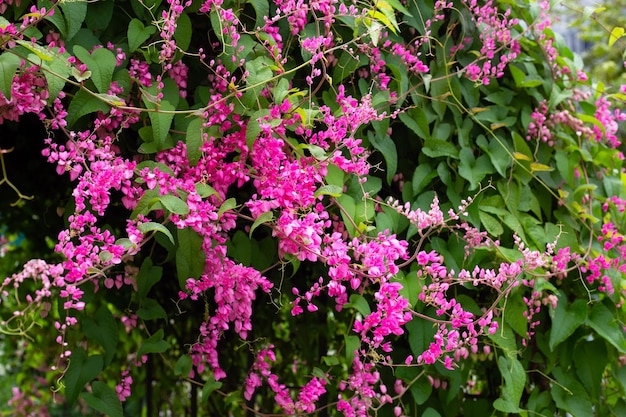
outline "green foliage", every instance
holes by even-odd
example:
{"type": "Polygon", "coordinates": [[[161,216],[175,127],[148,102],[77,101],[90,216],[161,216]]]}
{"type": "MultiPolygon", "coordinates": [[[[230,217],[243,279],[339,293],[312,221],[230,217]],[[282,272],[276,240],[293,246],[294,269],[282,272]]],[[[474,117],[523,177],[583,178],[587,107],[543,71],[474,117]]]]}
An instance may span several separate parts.
{"type": "MultiPolygon", "coordinates": [[[[134,204],[124,206],[125,187],[112,185],[103,195],[114,201],[94,226],[117,238],[135,227],[139,234],[118,239],[123,256],[96,245],[98,268],[89,265],[73,283],[83,291],[84,310],[68,308],[57,283],[49,300],[30,304],[45,273],[3,289],[3,341],[22,355],[9,372],[23,392],[31,392],[30,371],[44,368],[41,385],[54,386],[66,403],[54,406],[49,392],[35,398],[53,414],[86,413],[117,417],[152,414],[156,409],[175,415],[240,415],[285,413],[275,396],[280,384],[298,402],[298,389],[316,377],[325,382],[325,392],[311,413],[336,415],[338,398],[357,394],[346,389],[364,357],[372,362],[394,405],[387,404],[381,388],[367,413],[391,417],[396,405],[404,416],[617,415],[626,409],[623,243],[626,182],[617,127],[619,121],[599,87],[580,78],[583,63],[545,27],[538,2],[497,2],[498,15],[519,19],[510,32],[520,49],[500,73],[472,79],[468,67],[488,62],[480,37],[488,28],[474,20],[477,13],[461,0],[435,17],[432,1],[381,0],[363,5],[363,15],[344,13],[326,23],[314,9],[300,31],[292,32],[290,18],[278,19],[273,34],[266,28],[267,16],[279,16],[277,3],[264,0],[226,1],[203,14],[197,1],[183,8],[172,36],[177,45],[168,59],[162,53],[165,14],[172,12],[167,1],[40,2],[56,11],[31,26],[34,42],[16,38],[10,45],[0,33],[0,91],[9,102],[14,78],[26,70],[22,60],[37,67],[50,93],[47,112],[63,90],[67,127],[46,130],[51,138],[84,130],[100,152],[113,147],[132,163],[130,184],[136,188],[134,204]],[[354,325],[380,313],[382,277],[368,271],[364,246],[380,239],[392,247],[392,236],[408,243],[408,259],[385,259],[383,267],[399,266],[389,282],[399,283],[410,321],[382,338],[390,342],[391,352],[365,341],[354,325]],[[457,330],[446,309],[427,300],[429,286],[448,285],[442,293],[472,315],[472,327],[491,317],[496,325],[457,353],[453,365],[417,359],[435,348],[438,332],[457,330]],[[284,163],[280,158],[254,161],[268,134],[281,143],[275,150],[299,169],[313,166],[317,177],[293,179],[277,168],[285,193],[304,198],[308,179],[314,184],[311,204],[282,210],[275,195],[283,189],[261,189],[266,165],[284,163]],[[331,231],[351,243],[346,268],[358,271],[363,282],[345,282],[346,303],[338,306],[328,291],[329,255],[308,248],[317,236],[320,248],[332,247],[331,231]],[[324,210],[324,234],[290,235],[285,213],[300,220],[324,210]],[[245,379],[269,370],[282,378],[275,386],[262,385],[247,399],[245,379]],[[244,299],[251,269],[267,278],[273,287],[244,299]],[[344,129],[346,138],[362,142],[363,156],[346,142],[327,143],[319,137],[327,130],[344,129]],[[141,60],[161,84],[141,85],[129,60],[141,60]],[[114,387],[128,368],[134,370],[132,393],[121,402],[114,387]],[[301,43],[328,30],[332,39],[316,56],[301,43]],[[424,213],[440,208],[446,219],[423,227],[408,211],[424,213]],[[224,376],[206,356],[193,350],[217,344],[224,376]],[[93,120],[113,122],[111,144],[102,142],[93,120]],[[373,168],[365,175],[341,166],[338,156],[345,157],[345,165],[367,159],[373,168]],[[180,62],[189,67],[185,91],[169,71],[180,62]],[[50,29],[60,34],[66,49],[45,46],[44,36],[50,29]],[[230,320],[211,340],[207,325],[220,314],[230,320]],[[486,285],[490,271],[512,270],[504,284],[486,285]],[[347,117],[368,106],[377,115],[362,124],[347,117]],[[53,323],[65,323],[71,311],[79,324],[59,334],[53,323]],[[254,362],[259,351],[271,345],[277,358],[254,362]],[[229,310],[219,302],[228,297],[245,304],[241,310],[229,310]],[[253,311],[249,330],[240,328],[246,309],[253,311]],[[420,262],[421,252],[441,255],[436,261],[420,262]],[[422,70],[411,69],[406,56],[421,60],[422,70]],[[312,310],[299,315],[293,311],[295,301],[312,310]],[[530,126],[539,124],[543,115],[547,132],[535,132],[530,126]],[[434,264],[445,269],[446,282],[433,273],[434,264]],[[210,175],[217,165],[228,182],[210,175]],[[225,289],[213,284],[217,279],[235,283],[225,289]],[[200,293],[191,292],[199,281],[206,287],[200,293]],[[407,47],[405,56],[388,45],[407,47]],[[299,253],[284,248],[288,243],[300,247],[299,253]],[[267,203],[255,215],[254,202],[267,203]],[[358,103],[352,109],[337,97],[358,103]],[[186,175],[178,187],[171,180],[186,175]],[[17,350],[23,337],[31,341],[17,350]]],[[[18,208],[9,213],[8,197],[3,198],[1,222],[21,226],[29,242],[9,248],[6,277],[18,270],[12,256],[45,257],[51,262],[72,263],[48,242],[81,213],[68,182],[34,184],[33,195],[44,203],[32,207],[8,176],[26,176],[47,163],[38,156],[50,143],[28,143],[39,159],[21,155],[7,171],[3,160],[1,186],[18,191],[18,208]],[[34,213],[47,206],[60,208],[43,239],[32,223],[34,213]]],[[[1,124],[0,142],[14,136],[25,142],[36,139],[13,135],[25,121],[1,124]]],[[[619,50],[624,33],[617,24],[606,41],[612,50],[619,50]]],[[[15,4],[0,21],[3,30],[26,10],[15,4]]],[[[71,229],[66,244],[82,245],[85,230],[71,229]]],[[[512,48],[510,40],[493,52],[498,60],[512,48]]],[[[84,171],[96,177],[99,169],[85,162],[84,171]]],[[[14,229],[5,232],[16,242],[14,229]]]]}
{"type": "Polygon", "coordinates": [[[619,93],[620,86],[626,83],[626,75],[623,64],[624,60],[624,29],[626,22],[621,13],[616,13],[612,11],[624,9],[625,4],[620,0],[610,0],[594,6],[589,5],[584,6],[573,3],[565,3],[564,11],[569,18],[573,20],[572,26],[576,27],[580,39],[585,42],[586,49],[581,56],[593,79],[601,90],[605,88],[612,93],[619,93]]]}

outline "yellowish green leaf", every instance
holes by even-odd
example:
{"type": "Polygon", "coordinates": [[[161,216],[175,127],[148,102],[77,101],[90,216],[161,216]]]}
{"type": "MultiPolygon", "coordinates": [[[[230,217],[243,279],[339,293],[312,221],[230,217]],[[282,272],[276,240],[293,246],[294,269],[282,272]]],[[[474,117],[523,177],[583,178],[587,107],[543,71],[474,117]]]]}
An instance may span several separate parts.
{"type": "Polygon", "coordinates": [[[615,44],[616,41],[623,37],[625,33],[625,29],[622,27],[616,26],[618,27],[613,28],[613,29],[610,34],[608,45],[611,47],[615,44]]]}
{"type": "Polygon", "coordinates": [[[530,164],[531,173],[532,172],[549,172],[554,170],[554,168],[550,166],[543,164],[535,162],[534,162],[530,164]]]}
{"type": "Polygon", "coordinates": [[[516,160],[521,160],[530,161],[531,159],[531,158],[524,154],[519,152],[514,152],[513,155],[516,160]]]}

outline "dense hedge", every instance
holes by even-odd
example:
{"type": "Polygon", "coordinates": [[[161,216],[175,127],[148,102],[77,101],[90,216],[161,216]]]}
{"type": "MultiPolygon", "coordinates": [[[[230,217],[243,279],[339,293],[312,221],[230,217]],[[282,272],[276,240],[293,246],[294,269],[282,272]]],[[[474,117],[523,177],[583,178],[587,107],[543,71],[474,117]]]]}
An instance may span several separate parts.
{"type": "Polygon", "coordinates": [[[2,288],[2,330],[13,391],[5,412],[11,415],[262,415],[484,416],[489,415],[626,415],[626,341],[624,335],[625,183],[619,124],[626,116],[613,108],[624,96],[597,90],[575,55],[552,32],[549,2],[418,1],[264,0],[122,0],[37,2],[0,0],[0,122],[3,252],[10,261],[2,288]],[[16,268],[14,262],[25,254],[34,258],[16,268]]]}

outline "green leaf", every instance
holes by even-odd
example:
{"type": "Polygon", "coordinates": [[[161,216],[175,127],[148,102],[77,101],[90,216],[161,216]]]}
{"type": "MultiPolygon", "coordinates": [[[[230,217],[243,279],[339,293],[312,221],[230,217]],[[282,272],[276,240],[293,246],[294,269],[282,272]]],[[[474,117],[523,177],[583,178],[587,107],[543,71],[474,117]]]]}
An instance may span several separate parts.
{"type": "MultiPolygon", "coordinates": [[[[377,25],[377,21],[381,23],[395,34],[398,33],[399,29],[394,13],[385,0],[377,0],[376,5],[380,11],[368,9],[368,14],[375,20],[365,19],[364,20],[365,25],[370,29],[380,26],[380,24],[377,25]]],[[[379,35],[376,35],[376,38],[372,37],[372,41],[376,47],[377,45],[379,35]]],[[[380,33],[382,27],[374,29],[380,33]]]]}
{"type": "Polygon", "coordinates": [[[115,391],[106,384],[99,381],[94,381],[91,385],[91,393],[84,393],[82,396],[85,401],[89,406],[109,417],[124,417],[122,405],[115,391]]]}
{"type": "Polygon", "coordinates": [[[493,167],[487,155],[482,155],[475,159],[473,150],[469,148],[463,148],[460,153],[459,158],[460,160],[458,170],[459,174],[470,182],[470,190],[473,190],[477,188],[486,175],[493,172],[493,167]]]}
{"type": "Polygon", "coordinates": [[[238,229],[227,244],[228,246],[228,255],[233,259],[245,265],[250,266],[252,262],[253,245],[256,241],[246,236],[244,232],[238,229]]]}
{"type": "Polygon", "coordinates": [[[190,374],[193,364],[192,359],[190,355],[182,355],[177,361],[174,367],[174,371],[175,375],[186,377],[190,374]]]}
{"type": "MultiPolygon", "coordinates": [[[[272,94],[276,103],[282,103],[287,96],[289,92],[289,81],[285,78],[281,78],[276,84],[272,90],[272,94]]],[[[256,1],[267,2],[267,0],[253,0],[252,2],[256,1]]]]}
{"type": "Polygon", "coordinates": [[[111,260],[113,257],[112,253],[110,251],[106,250],[102,250],[98,255],[99,259],[104,263],[111,261],[111,260]]]}
{"type": "Polygon", "coordinates": [[[530,165],[531,172],[549,172],[554,170],[554,168],[550,166],[536,162],[532,162],[530,165]]]}
{"type": "Polygon", "coordinates": [[[83,1],[61,1],[59,6],[63,13],[65,19],[67,31],[63,38],[66,42],[71,40],[78,32],[86,18],[88,3],[83,1]]]}
{"type": "Polygon", "coordinates": [[[353,308],[359,312],[363,317],[369,316],[371,314],[371,310],[367,301],[362,295],[358,294],[352,294],[349,299],[349,303],[348,303],[343,307],[353,308]]]}
{"type": "Polygon", "coordinates": [[[527,410],[533,412],[538,413],[549,407],[552,403],[552,399],[549,391],[544,391],[537,389],[531,391],[527,404],[527,410]]]}
{"type": "Polygon", "coordinates": [[[519,405],[524,389],[526,382],[526,374],[522,365],[515,357],[498,356],[498,367],[505,382],[501,392],[501,397],[494,401],[494,408],[500,411],[506,412],[515,413],[520,411],[519,405]]]}
{"type": "Polygon", "coordinates": [[[191,166],[196,166],[202,154],[200,148],[203,143],[203,120],[200,118],[195,118],[187,125],[187,133],[185,137],[185,140],[187,152],[187,157],[191,166]]]}
{"type": "Polygon", "coordinates": [[[489,157],[492,164],[498,173],[503,177],[507,177],[507,171],[511,165],[512,159],[505,147],[506,146],[503,139],[499,138],[493,138],[489,141],[481,134],[476,141],[478,145],[489,157]]]}
{"type": "Polygon", "coordinates": [[[140,199],[131,214],[131,219],[136,219],[138,215],[147,215],[150,211],[154,205],[159,203],[159,187],[157,186],[156,188],[151,190],[147,190],[140,199]]]}
{"type": "Polygon", "coordinates": [[[142,98],[145,106],[151,111],[148,113],[153,131],[153,138],[157,146],[157,150],[167,149],[168,145],[166,141],[174,118],[173,110],[175,110],[180,98],[177,86],[172,79],[168,78],[164,82],[164,86],[162,90],[163,98],[158,104],[155,100],[158,93],[156,83],[150,88],[143,90],[142,98]]]}
{"type": "Polygon", "coordinates": [[[523,337],[527,337],[528,318],[524,314],[528,309],[522,298],[522,294],[520,291],[513,293],[507,298],[504,312],[503,313],[504,319],[517,334],[523,337]]]}
{"type": "Polygon", "coordinates": [[[210,22],[216,36],[221,44],[223,45],[225,44],[224,33],[224,27],[223,23],[220,18],[218,12],[208,14],[210,15],[210,22]]]}
{"type": "Polygon", "coordinates": [[[318,160],[324,160],[328,159],[328,155],[327,155],[325,150],[319,146],[310,144],[305,144],[301,145],[303,149],[308,149],[312,156],[318,160]]]}
{"type": "Polygon", "coordinates": [[[327,174],[325,178],[327,184],[335,185],[343,188],[344,182],[345,173],[339,168],[333,164],[329,164],[327,168],[327,174]]]}
{"type": "MultiPolygon", "coordinates": [[[[149,115],[153,132],[153,136],[157,151],[163,150],[168,148],[167,138],[174,116],[172,112],[176,109],[173,105],[166,101],[162,101],[158,107],[158,110],[150,112],[149,115]]],[[[145,101],[146,107],[156,109],[157,106],[153,104],[147,104],[145,101]]]]}
{"type": "MultiPolygon", "coordinates": [[[[473,314],[477,317],[480,317],[484,312],[473,297],[465,294],[460,294],[455,297],[458,303],[458,304],[462,305],[464,310],[473,314]]],[[[436,250],[441,253],[437,248],[436,250]]]]}
{"type": "Polygon", "coordinates": [[[572,415],[578,417],[594,417],[593,406],[584,388],[577,379],[574,378],[573,373],[563,371],[561,368],[557,367],[552,370],[552,373],[557,382],[551,384],[551,394],[557,406],[561,409],[567,411],[572,415]]]}
{"type": "Polygon", "coordinates": [[[190,19],[187,13],[181,13],[176,22],[176,27],[174,35],[174,39],[176,40],[176,46],[185,52],[187,50],[190,44],[192,36],[192,24],[190,19]]]}
{"type": "Polygon", "coordinates": [[[339,359],[335,356],[323,356],[322,358],[322,362],[328,366],[332,366],[339,365],[339,359]]]}
{"type": "Polygon", "coordinates": [[[484,228],[491,236],[496,237],[500,236],[504,231],[504,230],[499,220],[498,220],[492,216],[481,210],[479,212],[479,216],[481,224],[484,228]]]}
{"type": "Polygon", "coordinates": [[[401,284],[403,288],[398,292],[401,296],[408,300],[410,305],[413,306],[418,302],[418,298],[421,291],[421,286],[417,275],[417,271],[410,271],[405,275],[397,277],[395,280],[401,284]]]}
{"type": "Polygon", "coordinates": [[[397,56],[390,56],[388,55],[386,59],[386,65],[393,75],[393,78],[395,82],[395,88],[391,87],[392,91],[397,91],[397,96],[399,99],[395,101],[395,109],[400,109],[409,96],[408,91],[410,78],[406,67],[397,56]]]}
{"type": "Polygon", "coordinates": [[[617,313],[613,312],[602,302],[596,302],[592,308],[586,323],[591,327],[603,338],[615,347],[622,354],[626,353],[626,343],[623,326],[618,321],[617,313]]]}
{"type": "Polygon", "coordinates": [[[151,258],[150,257],[146,257],[143,262],[139,271],[136,278],[137,288],[139,296],[142,300],[146,298],[150,290],[156,283],[160,281],[162,277],[163,269],[161,266],[155,266],[151,258]]]}
{"type": "Polygon", "coordinates": [[[236,199],[234,198],[229,198],[223,202],[218,211],[218,218],[222,218],[221,217],[224,213],[237,207],[236,199]]]}
{"type": "Polygon", "coordinates": [[[102,305],[96,312],[94,318],[89,317],[85,317],[82,328],[84,333],[87,338],[94,340],[104,349],[104,366],[108,366],[111,362],[114,356],[119,338],[118,333],[118,329],[116,320],[111,313],[106,305],[102,305]]]}
{"type": "Polygon", "coordinates": [[[265,212],[258,216],[250,228],[249,235],[251,237],[253,232],[259,225],[272,221],[274,217],[273,213],[270,211],[266,212],[265,212]]]}
{"type": "Polygon", "coordinates": [[[345,346],[345,355],[347,360],[349,364],[353,363],[355,356],[355,351],[360,350],[361,343],[360,338],[355,335],[350,335],[344,334],[345,346]]]}
{"type": "Polygon", "coordinates": [[[351,236],[355,236],[356,230],[353,223],[354,223],[356,216],[356,205],[354,199],[349,195],[344,194],[337,198],[337,202],[341,208],[340,212],[347,231],[351,236]]]}
{"type": "Polygon", "coordinates": [[[328,195],[332,197],[340,197],[343,193],[343,188],[337,185],[329,184],[330,185],[325,185],[321,187],[317,190],[316,191],[314,195],[317,199],[320,195],[328,195]]]}
{"type": "Polygon", "coordinates": [[[386,163],[386,179],[388,184],[391,184],[393,177],[396,173],[398,165],[398,157],[395,142],[388,136],[381,137],[369,131],[368,134],[368,138],[373,147],[382,153],[386,163]]]}
{"type": "Polygon", "coordinates": [[[98,93],[94,95],[100,100],[111,106],[121,106],[125,105],[125,104],[124,100],[115,95],[106,94],[102,93],[98,93]]]}
{"type": "Polygon", "coordinates": [[[548,109],[552,110],[554,109],[565,100],[572,96],[573,93],[571,89],[568,88],[563,90],[556,84],[554,84],[553,87],[548,105],[548,109]]]}
{"type": "Polygon", "coordinates": [[[579,299],[575,300],[572,304],[568,305],[566,295],[561,291],[557,304],[557,308],[551,312],[552,322],[553,324],[551,328],[549,342],[550,349],[553,350],[562,342],[572,335],[576,329],[584,323],[587,316],[587,304],[585,300],[579,299]]]}
{"type": "Polygon", "coordinates": [[[524,88],[534,88],[544,84],[546,82],[542,79],[536,78],[531,78],[529,77],[523,81],[520,86],[524,88]]]}
{"type": "Polygon", "coordinates": [[[143,320],[147,321],[152,320],[162,319],[167,320],[168,316],[166,310],[155,300],[146,298],[141,301],[141,306],[137,312],[137,316],[143,320]]]}
{"type": "Polygon", "coordinates": [[[409,389],[414,399],[416,404],[420,405],[425,403],[431,395],[433,389],[432,385],[426,376],[421,376],[423,377],[418,378],[414,383],[410,385],[409,389]]]}
{"type": "Polygon", "coordinates": [[[143,223],[138,225],[138,229],[141,233],[146,234],[153,231],[162,232],[174,245],[174,238],[169,230],[163,224],[155,222],[149,222],[143,223]]]}
{"type": "Polygon", "coordinates": [[[525,160],[530,161],[534,159],[531,151],[528,145],[526,140],[517,132],[513,131],[511,134],[513,138],[515,151],[520,154],[520,158],[516,157],[516,159],[520,159],[523,156],[525,160]]]}
{"type": "Polygon", "coordinates": [[[590,398],[600,398],[602,377],[608,362],[609,355],[604,340],[597,340],[585,341],[578,344],[575,349],[574,354],[574,361],[576,369],[576,373],[588,393],[590,398]]]}
{"type": "Polygon", "coordinates": [[[615,372],[615,376],[617,380],[621,386],[622,395],[626,395],[626,366],[622,366],[615,372]]]}
{"type": "MultiPolygon", "coordinates": [[[[367,227],[371,226],[373,228],[370,224],[375,215],[375,206],[372,201],[362,200],[357,203],[355,207],[355,215],[354,220],[360,228],[367,227]]],[[[361,232],[362,232],[366,229],[362,229],[361,232]]]]}
{"type": "Polygon", "coordinates": [[[619,398],[621,399],[618,399],[615,405],[610,406],[610,411],[612,416],[625,416],[626,414],[626,400],[623,398],[619,398]]]}
{"type": "Polygon", "coordinates": [[[97,37],[91,29],[86,28],[82,27],[74,37],[73,42],[74,44],[79,45],[89,50],[90,50],[97,46],[100,46],[101,44],[99,37],[97,37]]]}
{"type": "Polygon", "coordinates": [[[596,10],[598,10],[600,11],[604,9],[604,7],[595,9],[597,8],[590,6],[585,6],[583,9],[582,19],[580,20],[585,21],[587,21],[596,10]]]}
{"type": "Polygon", "coordinates": [[[215,375],[211,374],[208,379],[205,383],[203,388],[202,391],[202,400],[203,402],[207,402],[212,392],[222,387],[222,383],[218,381],[215,381],[214,376],[215,375]]]}
{"type": "Polygon", "coordinates": [[[72,127],[77,120],[82,116],[100,111],[104,113],[108,113],[110,107],[105,103],[85,90],[81,89],[75,95],[68,108],[68,114],[66,119],[69,127],[72,127]]]}
{"type": "Polygon", "coordinates": [[[435,139],[427,139],[424,144],[422,151],[424,154],[432,158],[443,157],[449,157],[459,159],[459,152],[457,148],[454,144],[450,142],[445,140],[435,139]]]}
{"type": "Polygon", "coordinates": [[[115,5],[114,1],[99,1],[95,2],[88,2],[87,13],[85,17],[85,24],[89,30],[97,33],[103,31],[108,27],[112,17],[115,5]]]}
{"type": "MultiPolygon", "coordinates": [[[[405,15],[409,17],[413,17],[412,16],[409,12],[402,4],[399,0],[386,0],[386,4],[387,2],[393,9],[401,12],[405,15]]],[[[380,7],[380,1],[377,1],[376,4],[377,7],[380,7]]]]}
{"type": "Polygon", "coordinates": [[[412,188],[413,196],[417,196],[427,185],[429,185],[434,178],[437,177],[437,171],[433,169],[428,163],[422,163],[417,166],[413,174],[412,181],[412,188]]]}
{"type": "Polygon", "coordinates": [[[188,278],[192,278],[197,279],[202,275],[206,261],[206,255],[202,249],[203,239],[197,232],[190,228],[178,229],[177,237],[178,239],[178,247],[176,251],[176,266],[180,288],[184,289],[188,278]]]}
{"type": "Polygon", "coordinates": [[[507,66],[512,75],[514,80],[517,87],[520,87],[526,75],[522,70],[515,65],[511,65],[513,64],[507,66]]]}
{"type": "Polygon", "coordinates": [[[196,191],[201,198],[206,198],[213,195],[219,198],[219,195],[217,191],[212,187],[206,184],[202,183],[196,183],[195,186],[196,191]]]}
{"type": "Polygon", "coordinates": [[[82,347],[78,347],[73,350],[67,371],[64,378],[65,388],[65,398],[69,405],[73,406],[76,402],[84,386],[90,381],[97,377],[103,368],[103,359],[102,355],[94,355],[88,357],[85,351],[82,347]]]}
{"type": "Polygon", "coordinates": [[[363,53],[356,56],[352,53],[348,51],[342,51],[339,57],[336,65],[333,71],[332,80],[333,84],[337,85],[341,83],[344,79],[354,74],[357,68],[368,63],[363,53]]]}
{"type": "MultiPolygon", "coordinates": [[[[270,15],[269,2],[266,0],[249,0],[253,7],[255,11],[256,16],[255,25],[255,29],[259,28],[263,28],[265,25],[265,17],[270,15]]],[[[280,103],[280,100],[276,101],[280,103]]]]}
{"type": "Polygon", "coordinates": [[[53,53],[47,49],[43,47],[38,44],[28,41],[17,39],[19,40],[15,40],[16,43],[22,46],[28,50],[34,53],[42,62],[35,62],[36,64],[40,64],[45,61],[53,61],[54,57],[53,53]]]}
{"type": "Polygon", "coordinates": [[[47,83],[48,83],[48,93],[50,96],[47,101],[51,103],[59,94],[65,85],[65,81],[64,78],[69,78],[71,70],[67,65],[67,59],[70,55],[66,53],[62,55],[55,53],[53,61],[47,61],[43,63],[43,73],[47,83]]]}
{"type": "Polygon", "coordinates": [[[269,109],[261,109],[251,114],[251,115],[246,128],[246,144],[249,149],[253,149],[254,143],[257,137],[261,132],[261,129],[259,120],[262,120],[264,117],[269,115],[269,109]]]}
{"type": "Polygon", "coordinates": [[[82,63],[86,65],[89,70],[92,74],[91,80],[92,79],[99,93],[107,93],[109,89],[113,76],[113,74],[116,64],[116,59],[113,52],[106,48],[96,48],[91,55],[86,49],[79,45],[75,45],[73,49],[74,54],[82,63]]]}
{"type": "Polygon", "coordinates": [[[163,205],[166,209],[172,213],[180,215],[186,215],[190,213],[190,210],[187,204],[180,198],[173,195],[166,194],[159,197],[159,200],[163,205]]]}
{"type": "Polygon", "coordinates": [[[406,328],[409,334],[409,344],[413,356],[417,357],[427,350],[436,331],[432,323],[427,320],[417,319],[413,319],[405,325],[406,328]]]}
{"type": "Polygon", "coordinates": [[[625,29],[622,27],[617,26],[612,29],[612,30],[609,37],[608,46],[611,47],[614,45],[616,41],[625,35],[625,29]]]}
{"type": "Polygon", "coordinates": [[[11,89],[13,81],[13,78],[16,72],[20,65],[21,59],[17,56],[12,53],[6,52],[1,54],[0,55],[0,91],[9,101],[11,98],[11,89]]]}
{"type": "Polygon", "coordinates": [[[86,71],[81,72],[80,70],[75,67],[71,67],[71,76],[74,78],[80,83],[87,80],[92,76],[91,71],[86,70],[86,71]]]}
{"type": "Polygon", "coordinates": [[[493,334],[487,336],[508,355],[517,354],[517,349],[516,337],[510,326],[506,322],[502,324],[502,320],[498,320],[499,327],[497,331],[493,334]]]}
{"type": "MultiPolygon", "coordinates": [[[[53,14],[47,13],[44,19],[45,20],[53,24],[58,30],[61,35],[64,39],[67,35],[67,28],[66,21],[63,17],[62,13],[55,13],[53,14]]],[[[52,9],[55,4],[48,0],[41,0],[37,2],[37,4],[44,7],[48,10],[52,9]]]]}
{"type": "Polygon", "coordinates": [[[260,90],[273,76],[273,72],[271,68],[276,64],[268,57],[262,54],[253,60],[246,62],[245,67],[248,74],[246,81],[247,86],[251,87],[254,86],[255,90],[261,91],[260,90]]]}
{"type": "Polygon", "coordinates": [[[441,417],[441,414],[433,408],[429,407],[421,415],[421,417],[441,417]]]}
{"type": "Polygon", "coordinates": [[[129,24],[127,32],[129,49],[131,53],[138,49],[151,35],[155,33],[156,29],[154,26],[145,27],[142,21],[134,17],[129,24]]]}
{"type": "MultiPolygon", "coordinates": [[[[368,12],[375,20],[367,18],[363,20],[364,23],[367,28],[369,36],[373,45],[377,48],[383,26],[379,21],[385,23],[385,25],[393,31],[391,32],[398,33],[394,26],[390,26],[392,22],[383,14],[375,11],[369,10],[368,12]]],[[[393,22],[397,27],[397,22],[393,22]]]]}
{"type": "Polygon", "coordinates": [[[137,352],[137,356],[141,357],[140,356],[151,353],[163,353],[169,348],[169,344],[164,339],[164,333],[163,329],[159,329],[159,330],[147,339],[144,342],[137,352]]]}

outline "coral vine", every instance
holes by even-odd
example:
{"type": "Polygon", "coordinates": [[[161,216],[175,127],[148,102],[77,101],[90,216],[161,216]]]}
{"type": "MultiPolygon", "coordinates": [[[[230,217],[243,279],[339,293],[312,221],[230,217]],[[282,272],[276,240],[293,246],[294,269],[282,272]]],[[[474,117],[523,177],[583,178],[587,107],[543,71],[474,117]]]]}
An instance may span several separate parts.
{"type": "MultiPolygon", "coordinates": [[[[67,35],[74,21],[47,36],[47,47],[22,40],[59,11],[70,17],[68,2],[47,10],[33,8],[18,27],[0,22],[1,60],[14,71],[9,88],[0,89],[0,124],[18,121],[27,113],[37,114],[47,129],[42,156],[72,182],[71,205],[49,261],[32,260],[1,283],[3,303],[16,296],[14,316],[2,322],[5,333],[28,334],[37,317],[59,314],[50,307],[56,302],[63,313],[54,319],[56,350],[53,370],[70,382],[65,395],[75,402],[86,383],[91,385],[83,399],[97,410],[106,368],[118,353],[89,325],[100,325],[117,344],[119,321],[133,349],[116,370],[115,404],[133,401],[133,388],[150,354],[161,354],[177,343],[175,372],[191,384],[237,384],[248,407],[266,404],[262,396],[271,391],[276,411],[289,415],[315,412],[329,403],[346,416],[361,416],[390,405],[397,416],[405,411],[403,383],[413,384],[438,367],[454,373],[477,354],[490,355],[492,346],[479,347],[487,339],[506,351],[497,364],[502,373],[517,366],[516,352],[498,338],[499,330],[527,349],[548,318],[544,311],[557,312],[572,275],[580,274],[594,302],[622,306],[626,250],[621,222],[626,204],[610,181],[597,183],[607,189],[601,209],[592,201],[591,154],[607,159],[596,172],[599,177],[621,171],[619,123],[626,118],[603,96],[585,105],[586,117],[576,114],[578,101],[591,99],[576,89],[558,104],[527,95],[535,110],[526,112],[525,139],[513,129],[512,141],[493,132],[518,123],[498,114],[511,103],[490,88],[505,80],[511,65],[524,65],[520,21],[514,9],[489,1],[437,2],[424,22],[417,19],[420,6],[382,0],[360,8],[335,1],[275,1],[266,9],[256,1],[243,8],[222,0],[205,1],[196,12],[191,1],[170,0],[151,11],[158,33],[153,38],[139,18],[131,21],[123,43],[109,41],[75,57],[64,51],[84,49],[67,35]],[[279,335],[315,316],[333,323],[344,320],[320,351],[326,368],[306,363],[282,376],[289,354],[278,349],[288,338],[279,335]],[[212,57],[198,46],[197,54],[181,50],[188,15],[211,22],[212,57]],[[191,340],[166,339],[155,321],[185,315],[184,308],[194,314],[191,340]],[[572,216],[563,233],[550,221],[553,207],[530,195],[535,190],[567,207],[572,216]],[[236,374],[225,351],[236,343],[251,350],[245,372],[236,374]],[[78,385],[75,367],[92,360],[104,362],[95,377],[78,385]],[[272,336],[256,314],[269,306],[276,317],[272,336]],[[470,196],[487,174],[502,179],[470,196]],[[388,371],[398,372],[394,396],[387,391],[388,371]],[[431,194],[421,193],[435,177],[444,185],[431,194]],[[456,26],[479,33],[476,39],[455,34],[456,26]],[[174,304],[180,312],[169,315],[158,302],[174,304]],[[568,232],[576,244],[561,245],[559,239],[568,232]],[[477,95],[498,106],[479,108],[477,95]],[[433,30],[451,38],[434,43],[433,30]],[[523,321],[506,319],[513,307],[523,321]],[[108,219],[123,209],[123,223],[108,219]],[[420,328],[420,343],[414,334],[425,322],[433,333],[420,328]],[[121,293],[124,305],[107,299],[121,293]],[[576,148],[578,160],[562,151],[576,148]],[[399,341],[409,337],[410,353],[399,341]],[[588,230],[573,230],[579,220],[588,230]],[[460,77],[449,76],[454,64],[460,77]],[[190,77],[208,73],[200,82],[190,77]],[[404,164],[415,170],[403,175],[404,164]],[[90,343],[75,338],[83,333],[90,343]]],[[[560,64],[549,29],[548,3],[541,2],[538,20],[529,22],[556,82],[587,83],[586,75],[560,64]]],[[[37,405],[16,387],[10,404],[24,416],[37,405]]],[[[0,13],[20,4],[0,1],[0,13]]],[[[516,79],[514,88],[529,88],[527,81],[516,79]]],[[[548,345],[562,343],[552,334],[548,345]]]]}

